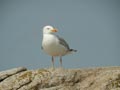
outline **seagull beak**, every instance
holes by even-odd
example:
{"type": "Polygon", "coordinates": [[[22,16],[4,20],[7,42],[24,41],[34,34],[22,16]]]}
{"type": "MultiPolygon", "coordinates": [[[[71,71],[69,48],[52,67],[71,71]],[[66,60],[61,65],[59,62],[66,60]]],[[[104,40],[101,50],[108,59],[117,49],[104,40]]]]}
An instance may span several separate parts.
{"type": "Polygon", "coordinates": [[[57,32],[59,30],[56,29],[54,29],[50,31],[54,32],[57,32]]]}

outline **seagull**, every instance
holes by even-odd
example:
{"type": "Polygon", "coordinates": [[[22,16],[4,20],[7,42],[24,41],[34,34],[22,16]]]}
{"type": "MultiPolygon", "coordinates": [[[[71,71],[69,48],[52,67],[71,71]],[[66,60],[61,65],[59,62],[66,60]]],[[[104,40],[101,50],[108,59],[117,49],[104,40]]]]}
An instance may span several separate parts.
{"type": "Polygon", "coordinates": [[[62,56],[69,54],[73,52],[76,52],[78,50],[70,49],[70,48],[67,42],[62,38],[57,35],[54,34],[58,31],[56,28],[55,28],[49,25],[44,27],[43,28],[43,37],[41,50],[42,48],[48,55],[52,56],[52,65],[54,69],[54,57],[58,57],[56,56],[60,57],[60,65],[62,68],[62,56]]]}

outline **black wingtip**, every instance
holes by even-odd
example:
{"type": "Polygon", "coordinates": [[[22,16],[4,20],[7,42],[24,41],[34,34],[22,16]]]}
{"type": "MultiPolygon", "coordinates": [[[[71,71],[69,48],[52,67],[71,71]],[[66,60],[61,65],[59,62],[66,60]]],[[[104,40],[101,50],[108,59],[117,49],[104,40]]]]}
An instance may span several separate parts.
{"type": "Polygon", "coordinates": [[[71,49],[68,51],[72,51],[77,52],[77,50],[71,49]]]}

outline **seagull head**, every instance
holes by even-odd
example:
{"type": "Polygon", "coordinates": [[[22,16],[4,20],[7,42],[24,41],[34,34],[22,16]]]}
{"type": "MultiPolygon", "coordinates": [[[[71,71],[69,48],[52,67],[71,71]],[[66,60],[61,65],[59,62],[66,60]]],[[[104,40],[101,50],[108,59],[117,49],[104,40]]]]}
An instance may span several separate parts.
{"type": "Polygon", "coordinates": [[[58,29],[56,29],[51,26],[47,26],[43,27],[43,33],[46,34],[52,34],[58,31],[56,30],[58,29]]]}

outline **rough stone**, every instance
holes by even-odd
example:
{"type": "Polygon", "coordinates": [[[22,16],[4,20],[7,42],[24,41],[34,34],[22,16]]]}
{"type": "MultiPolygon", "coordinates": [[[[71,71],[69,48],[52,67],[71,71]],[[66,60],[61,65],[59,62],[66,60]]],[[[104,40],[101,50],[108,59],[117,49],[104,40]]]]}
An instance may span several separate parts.
{"type": "Polygon", "coordinates": [[[25,67],[18,67],[20,68],[9,69],[11,70],[1,71],[0,74],[0,81],[1,81],[8,77],[20,72],[27,70],[25,67]]]}
{"type": "Polygon", "coordinates": [[[21,68],[17,68],[5,71],[0,72],[0,90],[120,90],[120,67],[101,67],[97,68],[79,69],[65,69],[61,68],[51,69],[42,69],[32,70],[28,70],[25,68],[19,67],[21,68]]]}

